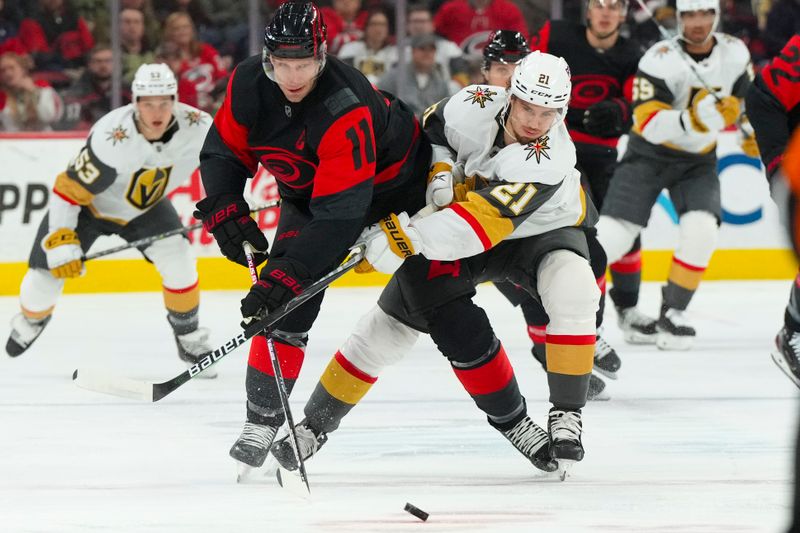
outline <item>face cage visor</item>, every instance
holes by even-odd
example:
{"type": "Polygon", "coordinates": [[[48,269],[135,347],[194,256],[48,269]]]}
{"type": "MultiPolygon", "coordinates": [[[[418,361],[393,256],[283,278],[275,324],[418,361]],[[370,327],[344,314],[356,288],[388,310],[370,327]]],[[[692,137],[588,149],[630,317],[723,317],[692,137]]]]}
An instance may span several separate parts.
{"type": "Polygon", "coordinates": [[[272,57],[280,59],[315,59],[319,65],[316,73],[312,79],[312,82],[316,80],[322,72],[326,63],[326,44],[323,43],[317,53],[316,57],[305,52],[301,52],[297,54],[292,54],[287,51],[282,51],[278,54],[271,52],[265,45],[262,49],[262,68],[268,78],[274,82],[280,84],[280,82],[276,79],[274,66],[272,63],[272,57]]]}

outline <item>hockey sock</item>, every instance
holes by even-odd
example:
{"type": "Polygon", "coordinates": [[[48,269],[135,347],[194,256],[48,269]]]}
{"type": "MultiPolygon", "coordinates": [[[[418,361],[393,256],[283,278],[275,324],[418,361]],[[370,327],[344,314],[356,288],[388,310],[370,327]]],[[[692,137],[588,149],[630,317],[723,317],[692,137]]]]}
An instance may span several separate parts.
{"type": "MultiPolygon", "coordinates": [[[[264,335],[257,335],[252,339],[246,376],[247,404],[247,418],[250,422],[274,426],[282,424],[285,418],[282,408],[266,339],[264,335]]],[[[280,332],[274,332],[272,338],[277,357],[288,395],[291,391],[299,375],[303,362],[307,336],[303,334],[290,334],[284,335],[280,332]]]]}
{"type": "Polygon", "coordinates": [[[562,334],[558,335],[548,334],[546,338],[546,351],[548,382],[550,391],[550,402],[556,405],[566,406],[571,409],[578,409],[584,406],[587,398],[589,382],[594,360],[594,353],[596,336],[592,334],[588,335],[570,335],[562,334]]]}
{"type": "Polygon", "coordinates": [[[478,358],[469,362],[451,361],[451,365],[457,378],[479,408],[486,414],[490,424],[502,431],[512,428],[526,413],[524,400],[520,393],[514,373],[504,349],[498,340],[494,338],[494,342],[489,351],[478,358]]]}
{"type": "Polygon", "coordinates": [[[791,289],[789,302],[786,308],[784,320],[786,328],[794,332],[800,332],[800,272],[798,272],[791,289]]]}
{"type": "Polygon", "coordinates": [[[200,294],[199,289],[199,282],[196,281],[193,285],[185,288],[174,289],[163,286],[163,294],[165,306],[168,312],[168,320],[176,335],[183,335],[196,330],[199,323],[199,317],[198,317],[200,294]]]}
{"type": "Polygon", "coordinates": [[[376,381],[377,377],[370,376],[359,369],[338,350],[327,366],[306,405],[305,412],[308,425],[318,432],[330,433],[338,428],[341,421],[369,390],[376,381]]]}
{"type": "Polygon", "coordinates": [[[638,299],[641,283],[641,240],[638,236],[631,250],[626,254],[617,262],[610,265],[610,269],[612,277],[613,285],[609,292],[613,302],[616,307],[625,308],[635,307],[638,303],[638,299]]]}
{"type": "Polygon", "coordinates": [[[663,302],[666,307],[672,308],[680,310],[685,310],[691,300],[699,285],[706,268],[705,266],[692,265],[673,256],[673,258],[668,278],[667,285],[662,288],[663,302]]]}
{"type": "Polygon", "coordinates": [[[42,311],[32,311],[25,308],[21,306],[21,312],[29,321],[34,322],[39,322],[50,316],[53,312],[54,306],[49,308],[42,311]]]}

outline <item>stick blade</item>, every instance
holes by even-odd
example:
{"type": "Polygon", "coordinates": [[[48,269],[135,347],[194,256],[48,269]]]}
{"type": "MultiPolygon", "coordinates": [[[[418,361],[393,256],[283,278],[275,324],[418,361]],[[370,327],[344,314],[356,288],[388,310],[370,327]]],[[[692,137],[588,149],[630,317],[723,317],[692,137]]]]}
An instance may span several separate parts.
{"type": "Polygon", "coordinates": [[[87,390],[141,401],[154,402],[154,394],[153,383],[149,382],[111,375],[101,371],[86,369],[76,369],[73,374],[73,380],[76,385],[87,390]]]}
{"type": "Polygon", "coordinates": [[[298,472],[292,472],[279,465],[276,475],[277,480],[280,486],[289,492],[297,496],[306,500],[310,500],[311,496],[311,492],[309,486],[298,472]]]}

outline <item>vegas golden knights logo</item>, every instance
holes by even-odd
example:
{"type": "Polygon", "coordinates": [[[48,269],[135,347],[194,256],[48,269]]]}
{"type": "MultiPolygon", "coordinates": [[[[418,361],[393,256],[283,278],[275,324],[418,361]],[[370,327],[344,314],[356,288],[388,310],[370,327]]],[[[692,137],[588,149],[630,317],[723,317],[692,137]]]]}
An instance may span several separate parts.
{"type": "Polygon", "coordinates": [[[158,168],[144,168],[137,171],[133,174],[131,181],[126,194],[126,199],[134,206],[142,210],[150,208],[162,198],[167,187],[172,167],[158,168]]]}

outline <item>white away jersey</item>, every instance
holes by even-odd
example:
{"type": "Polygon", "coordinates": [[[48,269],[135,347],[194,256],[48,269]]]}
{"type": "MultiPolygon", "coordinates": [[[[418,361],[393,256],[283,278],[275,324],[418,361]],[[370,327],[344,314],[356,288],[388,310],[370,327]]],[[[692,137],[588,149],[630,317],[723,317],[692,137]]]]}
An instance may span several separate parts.
{"type": "Polygon", "coordinates": [[[506,238],[521,238],[541,234],[558,228],[593,223],[596,214],[588,201],[591,215],[587,221],[587,199],[580,185],[580,173],[575,169],[576,159],[575,147],[563,122],[559,120],[546,135],[528,144],[504,144],[502,120],[510,94],[503,88],[483,85],[472,85],[428,109],[423,118],[424,128],[434,144],[447,148],[455,164],[463,165],[465,174],[476,179],[476,190],[468,193],[465,201],[457,201],[441,211],[411,223],[420,232],[423,242],[423,253],[428,259],[448,260],[475,255],[489,249],[506,238]]]}
{"type": "Polygon", "coordinates": [[[719,132],[700,133],[687,124],[682,124],[680,112],[691,107],[693,98],[704,86],[698,76],[721,97],[732,95],[742,99],[753,76],[749,51],[741,40],[723,33],[714,33],[715,44],[709,56],[699,61],[693,59],[683,51],[677,38],[656,43],[645,54],[640,61],[633,87],[634,125],[631,131],[653,144],[660,144],[676,150],[698,154],[707,153],[715,147],[719,132]]]}
{"type": "Polygon", "coordinates": [[[138,132],[134,119],[134,105],[130,104],[111,111],[99,120],[92,128],[84,146],[65,171],[57,177],[54,192],[69,203],[88,207],[95,216],[123,225],[146,211],[187,180],[199,164],[199,153],[212,120],[208,114],[186,104],[176,103],[173,113],[177,119],[164,136],[165,142],[149,142],[138,132]]]}

